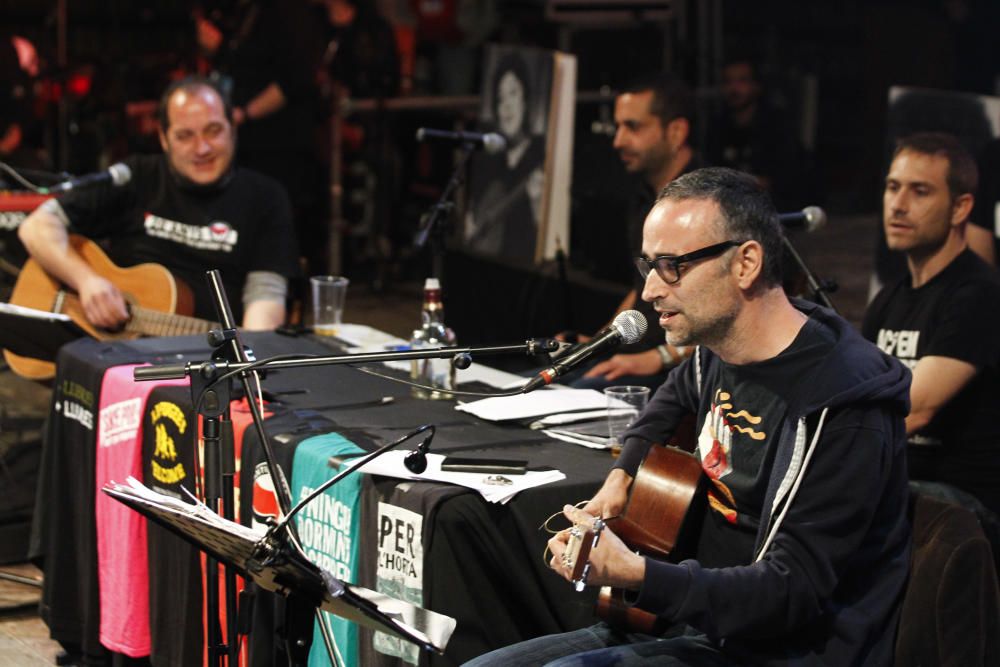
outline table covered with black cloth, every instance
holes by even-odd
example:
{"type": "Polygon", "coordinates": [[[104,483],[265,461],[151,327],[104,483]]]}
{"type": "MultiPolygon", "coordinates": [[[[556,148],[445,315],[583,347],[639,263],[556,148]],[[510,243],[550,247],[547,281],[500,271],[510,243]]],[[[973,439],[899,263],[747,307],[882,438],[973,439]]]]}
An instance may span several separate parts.
{"type": "MultiPolygon", "coordinates": [[[[423,576],[421,605],[459,621],[445,656],[420,656],[420,664],[455,665],[487,650],[541,634],[580,627],[591,622],[594,590],[579,594],[547,568],[542,556],[548,534],[538,528],[546,518],[566,504],[589,498],[599,486],[612,462],[608,454],[556,441],[520,425],[491,424],[454,409],[454,401],[427,401],[411,397],[410,388],[339,365],[269,371],[263,385],[273,398],[281,433],[316,432],[326,425],[366,450],[398,437],[421,424],[435,424],[438,429],[430,450],[439,454],[526,459],[531,467],[552,466],[567,474],[562,481],[523,491],[505,506],[488,503],[474,492],[446,485],[365,477],[361,502],[364,526],[361,530],[358,584],[375,589],[379,576],[376,558],[385,558],[386,535],[378,530],[397,511],[413,512],[422,517],[423,576]],[[356,404],[390,395],[395,401],[381,406],[356,404]]],[[[210,352],[200,336],[106,344],[83,341],[65,347],[61,357],[102,368],[112,363],[204,361],[210,352]]],[[[314,340],[266,333],[243,335],[258,358],[289,353],[333,354],[332,349],[314,340]]],[[[61,531],[37,525],[38,555],[73,553],[75,540],[94,522],[82,510],[75,519],[81,530],[61,531]]],[[[86,468],[61,469],[69,460],[55,443],[47,443],[47,488],[40,488],[39,499],[59,492],[51,486],[76,474],[86,475],[86,468]]],[[[374,650],[369,632],[361,632],[361,664],[388,664],[403,660],[374,650]]],[[[254,464],[248,452],[260,446],[252,427],[243,438],[245,473],[254,464]]],[[[95,624],[81,617],[72,639],[84,640],[95,624]]],[[[276,434],[271,418],[267,429],[270,438],[276,434]]],[[[272,629],[254,627],[254,633],[269,633],[272,629]]],[[[181,401],[183,395],[173,389],[174,400],[181,401]]]]}

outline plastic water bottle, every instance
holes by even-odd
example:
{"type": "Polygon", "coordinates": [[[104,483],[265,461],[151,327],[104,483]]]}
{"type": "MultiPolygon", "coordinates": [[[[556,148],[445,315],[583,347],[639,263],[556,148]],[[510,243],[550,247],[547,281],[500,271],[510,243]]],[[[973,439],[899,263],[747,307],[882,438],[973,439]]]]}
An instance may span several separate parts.
{"type": "MultiPolygon", "coordinates": [[[[440,284],[437,278],[426,278],[421,316],[421,327],[414,330],[410,347],[415,350],[455,346],[456,340],[454,332],[445,325],[440,284]]],[[[411,362],[411,376],[414,381],[434,388],[430,390],[413,387],[413,395],[419,398],[430,399],[445,399],[453,397],[450,392],[455,387],[455,370],[450,358],[441,359],[418,359],[411,362]]]]}

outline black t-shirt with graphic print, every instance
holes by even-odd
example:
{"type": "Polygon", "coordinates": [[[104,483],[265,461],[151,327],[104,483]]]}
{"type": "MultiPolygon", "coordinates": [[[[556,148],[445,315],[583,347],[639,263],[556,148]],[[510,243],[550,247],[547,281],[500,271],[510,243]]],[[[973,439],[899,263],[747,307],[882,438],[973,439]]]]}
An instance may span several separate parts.
{"type": "Polygon", "coordinates": [[[997,402],[1000,391],[1000,281],[995,270],[966,249],[941,272],[919,288],[912,288],[909,276],[883,289],[867,309],[862,328],[863,335],[912,369],[921,358],[928,356],[948,357],[972,364],[979,372],[921,431],[909,437],[908,464],[911,479],[945,482],[959,487],[976,496],[994,511],[1000,512],[1000,423],[997,402]]]}
{"type": "Polygon", "coordinates": [[[205,275],[211,269],[219,269],[237,324],[243,319],[242,289],[247,273],[253,271],[271,271],[290,278],[296,276],[298,249],[291,218],[291,209],[285,189],[270,178],[246,169],[238,168],[215,185],[201,186],[186,181],[171,170],[164,156],[133,156],[125,160],[132,173],[130,183],[117,187],[107,183],[68,193],[59,200],[71,223],[70,231],[104,241],[110,258],[121,267],[147,262],[161,264],[191,289],[195,296],[195,316],[215,321],[217,317],[205,275]]]}
{"type": "Polygon", "coordinates": [[[802,383],[809,381],[809,374],[832,349],[835,342],[832,332],[810,319],[805,324],[791,344],[777,356],[761,362],[742,365],[718,364],[714,373],[705,377],[699,413],[705,416],[697,441],[697,451],[709,480],[709,511],[705,513],[697,550],[699,562],[705,567],[726,567],[746,564],[753,561],[753,550],[778,441],[777,435],[783,432],[790,408],[801,393],[802,383]]]}

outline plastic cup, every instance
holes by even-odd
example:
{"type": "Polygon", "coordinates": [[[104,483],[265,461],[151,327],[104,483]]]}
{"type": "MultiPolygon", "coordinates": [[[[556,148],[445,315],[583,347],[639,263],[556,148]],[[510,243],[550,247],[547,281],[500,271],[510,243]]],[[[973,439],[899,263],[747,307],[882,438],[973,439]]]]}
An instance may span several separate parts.
{"type": "Polygon", "coordinates": [[[604,391],[607,398],[609,443],[613,451],[618,451],[623,443],[623,434],[632,424],[648,403],[650,392],[650,388],[642,386],[623,385],[607,387],[604,391]]]}
{"type": "Polygon", "coordinates": [[[313,309],[313,330],[317,335],[330,336],[336,336],[342,322],[343,312],[349,280],[343,276],[321,275],[310,277],[313,309]]]}

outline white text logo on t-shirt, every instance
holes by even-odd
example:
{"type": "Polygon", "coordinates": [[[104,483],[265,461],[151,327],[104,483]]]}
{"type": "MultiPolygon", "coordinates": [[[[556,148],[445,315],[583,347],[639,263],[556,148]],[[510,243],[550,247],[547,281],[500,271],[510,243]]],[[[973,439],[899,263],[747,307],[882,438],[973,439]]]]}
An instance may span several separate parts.
{"type": "Polygon", "coordinates": [[[144,220],[144,226],[148,236],[166,240],[184,245],[193,249],[227,252],[232,252],[238,241],[238,232],[227,223],[223,221],[214,221],[206,225],[192,225],[147,213],[144,220]]]}
{"type": "Polygon", "coordinates": [[[143,401],[137,397],[112,404],[101,409],[99,415],[99,433],[98,444],[102,447],[110,447],[126,441],[132,441],[136,438],[138,431],[141,426],[143,401]]]}
{"type": "Polygon", "coordinates": [[[897,331],[886,329],[880,329],[877,336],[876,345],[884,352],[903,360],[909,359],[916,360],[920,330],[901,330],[897,331]]]}

